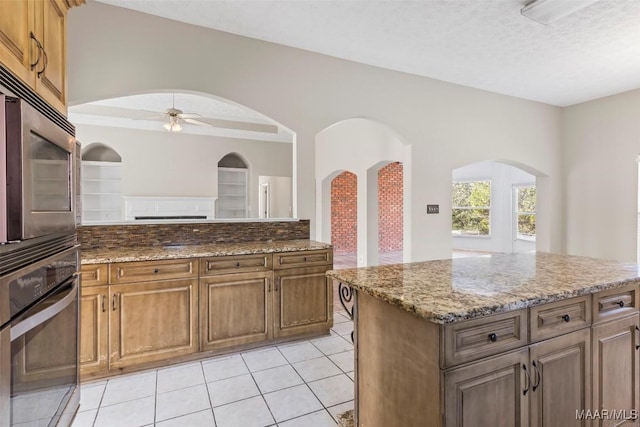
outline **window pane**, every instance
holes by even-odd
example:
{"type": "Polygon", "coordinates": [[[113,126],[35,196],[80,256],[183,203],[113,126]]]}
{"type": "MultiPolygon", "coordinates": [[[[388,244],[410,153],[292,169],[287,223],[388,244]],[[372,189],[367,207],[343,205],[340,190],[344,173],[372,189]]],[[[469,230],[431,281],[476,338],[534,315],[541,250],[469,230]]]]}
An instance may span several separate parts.
{"type": "Polygon", "coordinates": [[[474,182],[454,182],[452,185],[452,207],[490,207],[491,184],[490,181],[476,181],[474,182]]]}
{"type": "Polygon", "coordinates": [[[489,225],[490,209],[452,209],[452,214],[453,234],[460,235],[489,235],[489,225]]]}
{"type": "Polygon", "coordinates": [[[536,232],[536,218],[535,214],[519,214],[518,217],[518,235],[531,236],[535,236],[536,232]]]}
{"type": "Polygon", "coordinates": [[[520,187],[517,192],[518,200],[518,204],[517,208],[518,212],[532,212],[532,213],[536,211],[536,187],[520,187]]]}

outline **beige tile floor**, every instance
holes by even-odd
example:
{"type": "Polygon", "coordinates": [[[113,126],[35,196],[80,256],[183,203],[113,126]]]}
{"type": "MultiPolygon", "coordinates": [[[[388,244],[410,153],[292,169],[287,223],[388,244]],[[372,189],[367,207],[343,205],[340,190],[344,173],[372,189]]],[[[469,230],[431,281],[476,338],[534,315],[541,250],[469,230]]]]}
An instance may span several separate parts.
{"type": "Polygon", "coordinates": [[[330,335],[244,352],[240,352],[189,363],[117,377],[108,380],[82,383],[81,388],[81,406],[72,427],[125,427],[148,426],[167,427],[171,426],[190,427],[260,427],[269,426],[292,427],[315,427],[336,426],[336,415],[353,407],[353,346],[350,339],[352,323],[341,308],[334,311],[334,325],[330,335]]]}

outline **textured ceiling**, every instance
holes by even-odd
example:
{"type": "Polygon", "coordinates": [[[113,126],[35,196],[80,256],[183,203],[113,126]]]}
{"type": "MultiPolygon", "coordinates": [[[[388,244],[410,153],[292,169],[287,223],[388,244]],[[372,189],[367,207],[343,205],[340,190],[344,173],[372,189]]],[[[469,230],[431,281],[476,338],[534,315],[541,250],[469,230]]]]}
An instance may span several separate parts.
{"type": "Polygon", "coordinates": [[[573,14],[546,26],[521,16],[520,10],[528,0],[441,0],[437,1],[373,0],[235,0],[98,0],[106,3],[197,25],[304,49],[359,62],[555,105],[565,106],[633,89],[640,88],[640,0],[601,0],[573,14]]]}

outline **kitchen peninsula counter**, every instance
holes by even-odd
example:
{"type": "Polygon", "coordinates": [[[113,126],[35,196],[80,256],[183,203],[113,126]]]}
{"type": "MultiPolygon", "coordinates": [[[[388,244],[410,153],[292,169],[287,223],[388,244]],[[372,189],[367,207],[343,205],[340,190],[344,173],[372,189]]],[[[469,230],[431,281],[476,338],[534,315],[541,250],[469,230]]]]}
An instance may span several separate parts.
{"type": "Polygon", "coordinates": [[[602,410],[615,411],[616,416],[634,417],[640,407],[640,323],[638,314],[640,277],[639,265],[591,258],[537,252],[524,254],[498,254],[482,257],[451,259],[363,268],[327,271],[327,276],[341,283],[340,298],[353,299],[355,376],[354,425],[372,427],[402,426],[463,427],[484,427],[522,425],[553,427],[587,427],[592,423],[583,416],[602,410]]]}
{"type": "Polygon", "coordinates": [[[310,240],[301,239],[293,240],[254,241],[241,243],[221,243],[186,245],[176,245],[127,247],[112,249],[90,249],[81,251],[81,261],[83,265],[123,262],[164,260],[192,258],[204,258],[220,256],[246,255],[253,254],[291,252],[330,249],[332,245],[310,240]]]}

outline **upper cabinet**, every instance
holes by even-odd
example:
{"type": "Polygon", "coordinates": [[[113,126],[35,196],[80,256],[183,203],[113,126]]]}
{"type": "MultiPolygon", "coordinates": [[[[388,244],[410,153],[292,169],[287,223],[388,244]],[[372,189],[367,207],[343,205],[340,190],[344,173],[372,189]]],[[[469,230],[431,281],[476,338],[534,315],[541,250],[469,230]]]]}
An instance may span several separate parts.
{"type": "Polygon", "coordinates": [[[66,51],[66,17],[69,8],[84,3],[84,0],[10,0],[0,2],[0,62],[28,85],[51,105],[66,116],[67,110],[66,51]]]}

